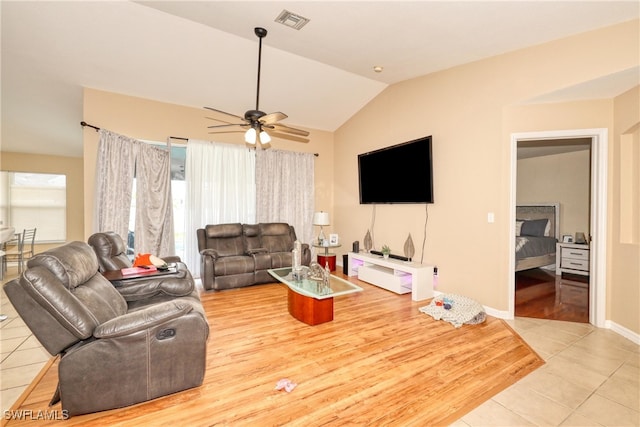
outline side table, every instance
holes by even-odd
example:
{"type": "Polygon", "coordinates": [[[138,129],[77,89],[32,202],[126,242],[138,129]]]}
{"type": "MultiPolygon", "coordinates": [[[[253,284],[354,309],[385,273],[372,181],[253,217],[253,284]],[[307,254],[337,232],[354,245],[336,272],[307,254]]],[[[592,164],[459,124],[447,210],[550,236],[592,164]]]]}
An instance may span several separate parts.
{"type": "Polygon", "coordinates": [[[589,276],[590,272],[589,252],[590,250],[589,245],[572,243],[566,243],[558,242],[556,250],[556,275],[560,275],[563,273],[568,273],[589,276]]]}
{"type": "Polygon", "coordinates": [[[324,248],[325,250],[323,254],[318,253],[317,260],[318,264],[323,267],[328,264],[330,272],[336,271],[336,253],[329,253],[329,248],[337,248],[341,246],[340,244],[321,245],[313,242],[312,246],[316,248],[324,248]]]}

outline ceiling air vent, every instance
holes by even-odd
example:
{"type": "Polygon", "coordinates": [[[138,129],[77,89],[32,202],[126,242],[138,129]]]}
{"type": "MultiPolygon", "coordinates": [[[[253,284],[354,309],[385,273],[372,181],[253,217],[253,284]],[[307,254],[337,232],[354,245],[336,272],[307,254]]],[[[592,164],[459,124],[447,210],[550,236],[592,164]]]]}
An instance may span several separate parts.
{"type": "Polygon", "coordinates": [[[286,10],[283,10],[274,21],[289,27],[299,30],[311,20],[286,10]]]}

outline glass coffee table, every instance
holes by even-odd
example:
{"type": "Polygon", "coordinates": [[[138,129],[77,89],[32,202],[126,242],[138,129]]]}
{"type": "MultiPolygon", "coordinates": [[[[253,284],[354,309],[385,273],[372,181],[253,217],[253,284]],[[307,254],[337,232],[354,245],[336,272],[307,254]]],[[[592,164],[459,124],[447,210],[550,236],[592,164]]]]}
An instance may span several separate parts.
{"type": "Polygon", "coordinates": [[[315,280],[308,277],[305,273],[302,279],[294,279],[291,266],[286,268],[272,269],[267,271],[280,282],[287,285],[288,289],[288,306],[289,312],[293,317],[302,322],[312,326],[328,322],[333,320],[333,297],[349,294],[362,291],[362,288],[352,283],[333,275],[329,276],[328,286],[325,286],[322,280],[315,280]]]}

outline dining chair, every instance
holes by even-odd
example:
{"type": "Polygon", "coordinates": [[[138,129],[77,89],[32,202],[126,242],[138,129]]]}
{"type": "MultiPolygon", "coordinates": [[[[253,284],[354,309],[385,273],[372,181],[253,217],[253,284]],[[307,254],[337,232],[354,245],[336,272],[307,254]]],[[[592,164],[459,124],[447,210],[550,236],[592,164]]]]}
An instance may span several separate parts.
{"type": "Polygon", "coordinates": [[[7,262],[17,262],[18,266],[18,273],[21,274],[24,268],[24,262],[34,256],[34,247],[36,231],[38,229],[34,228],[32,229],[24,229],[21,234],[16,234],[15,238],[5,243],[5,255],[3,258],[3,271],[6,271],[7,262]]]}
{"type": "MultiPolygon", "coordinates": [[[[0,281],[4,281],[5,263],[4,257],[6,253],[5,254],[4,250],[0,250],[0,281]]],[[[3,320],[5,319],[0,319],[0,321],[3,320]]],[[[1,246],[4,248],[4,245],[1,246]]]]}
{"type": "Polygon", "coordinates": [[[12,238],[7,240],[2,243],[2,248],[4,255],[2,258],[2,267],[3,279],[7,269],[8,262],[13,262],[20,250],[22,237],[22,233],[15,233],[12,238]]]}

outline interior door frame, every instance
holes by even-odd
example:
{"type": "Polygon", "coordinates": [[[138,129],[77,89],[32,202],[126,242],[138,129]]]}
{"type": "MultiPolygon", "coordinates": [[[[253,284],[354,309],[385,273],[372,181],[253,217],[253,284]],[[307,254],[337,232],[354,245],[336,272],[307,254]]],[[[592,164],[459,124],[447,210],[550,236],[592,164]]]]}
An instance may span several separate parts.
{"type": "Polygon", "coordinates": [[[511,169],[510,192],[509,237],[510,244],[509,259],[508,298],[509,318],[514,318],[515,314],[515,228],[510,224],[515,224],[516,216],[517,156],[518,142],[530,140],[588,138],[592,141],[591,145],[590,222],[590,231],[592,238],[590,249],[589,311],[589,322],[598,327],[605,327],[606,291],[606,256],[607,234],[607,179],[608,129],[604,128],[545,131],[515,133],[511,134],[511,169]]]}

